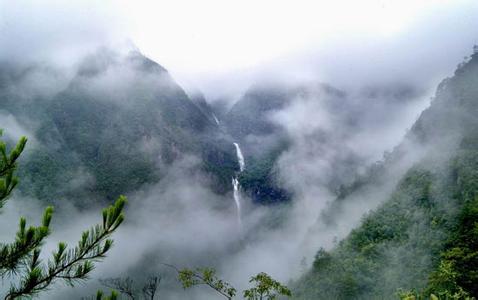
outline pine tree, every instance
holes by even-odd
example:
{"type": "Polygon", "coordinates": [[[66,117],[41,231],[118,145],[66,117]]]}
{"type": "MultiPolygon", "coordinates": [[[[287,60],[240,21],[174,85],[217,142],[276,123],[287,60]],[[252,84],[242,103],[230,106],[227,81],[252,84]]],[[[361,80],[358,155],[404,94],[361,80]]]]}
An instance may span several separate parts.
{"type": "MultiPolygon", "coordinates": [[[[114,204],[103,210],[102,215],[102,224],[98,224],[83,233],[76,247],[70,247],[63,242],[58,243],[57,249],[47,261],[41,261],[40,255],[43,244],[51,232],[50,225],[54,211],[52,206],[46,207],[40,226],[27,226],[26,218],[21,218],[14,242],[10,243],[0,243],[0,278],[7,276],[15,279],[11,285],[5,299],[15,299],[35,296],[39,293],[46,290],[56,281],[61,280],[72,286],[79,281],[86,280],[94,268],[96,262],[104,258],[106,253],[111,249],[114,241],[109,238],[112,234],[124,220],[123,209],[127,199],[121,195],[114,204]]],[[[17,161],[25,147],[27,139],[23,136],[12,150],[8,153],[6,143],[0,140],[0,209],[4,205],[18,183],[18,179],[14,174],[17,167],[17,161]]],[[[113,292],[109,299],[115,299],[116,295],[113,292]]]]}

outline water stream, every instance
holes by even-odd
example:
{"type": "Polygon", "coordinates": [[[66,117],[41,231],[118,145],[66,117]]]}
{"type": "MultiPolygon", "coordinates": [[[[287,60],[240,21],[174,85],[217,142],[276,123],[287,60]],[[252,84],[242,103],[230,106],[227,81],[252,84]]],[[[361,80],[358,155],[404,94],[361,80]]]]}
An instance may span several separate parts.
{"type": "Polygon", "coordinates": [[[238,178],[240,174],[244,171],[245,165],[245,161],[242,152],[238,143],[234,143],[234,145],[236,149],[236,154],[239,166],[239,173],[236,174],[232,179],[233,191],[233,195],[236,206],[237,212],[237,216],[239,225],[242,229],[241,207],[241,203],[240,184],[238,178]]]}

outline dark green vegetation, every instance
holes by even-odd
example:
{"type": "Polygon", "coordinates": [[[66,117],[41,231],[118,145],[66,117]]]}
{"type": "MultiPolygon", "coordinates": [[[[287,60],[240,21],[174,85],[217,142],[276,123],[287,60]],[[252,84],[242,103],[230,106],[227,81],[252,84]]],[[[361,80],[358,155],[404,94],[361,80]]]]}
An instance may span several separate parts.
{"type": "MultiPolygon", "coordinates": [[[[26,226],[26,219],[22,217],[19,223],[19,228],[13,243],[0,243],[0,277],[3,279],[7,278],[13,280],[4,299],[15,299],[35,296],[39,293],[46,290],[55,282],[61,280],[72,286],[77,282],[87,279],[94,267],[94,263],[104,258],[106,253],[111,249],[114,241],[109,238],[112,234],[124,220],[123,209],[126,202],[126,197],[120,197],[113,205],[103,210],[102,214],[103,222],[84,232],[77,246],[68,249],[67,244],[62,242],[58,244],[57,250],[53,251],[52,258],[45,262],[40,259],[41,250],[45,240],[51,234],[50,225],[53,213],[53,207],[46,207],[40,226],[26,226]]],[[[14,174],[17,166],[17,161],[25,147],[27,140],[23,137],[9,153],[6,144],[0,140],[0,207],[6,202],[18,182],[14,174]]]]}
{"type": "MultiPolygon", "coordinates": [[[[388,168],[392,161],[412,153],[415,148],[423,149],[424,156],[404,175],[393,193],[380,207],[363,218],[361,225],[353,231],[331,251],[318,250],[312,270],[296,283],[295,296],[299,299],[392,299],[399,296],[405,299],[466,299],[478,296],[478,118],[478,54],[476,50],[471,58],[459,66],[454,76],[442,82],[430,107],[425,110],[407,135],[405,142],[394,151],[382,167],[388,168]]],[[[341,200],[345,204],[349,195],[353,195],[359,188],[373,183],[374,179],[363,179],[360,184],[347,188],[341,200]]]]}
{"type": "MultiPolygon", "coordinates": [[[[229,300],[233,299],[237,294],[237,290],[228,283],[217,277],[215,269],[207,268],[200,268],[196,270],[186,269],[177,270],[178,274],[178,280],[181,282],[184,289],[190,288],[194,286],[204,285],[209,287],[223,297],[229,300]]],[[[288,288],[265,273],[260,273],[253,277],[248,281],[254,285],[251,288],[243,291],[243,298],[247,300],[275,300],[285,296],[289,297],[293,295],[288,288]]]]}
{"type": "Polygon", "coordinates": [[[134,51],[124,56],[105,48],[81,61],[74,75],[69,76],[41,65],[26,68],[3,63],[0,73],[0,112],[3,118],[12,115],[32,136],[34,143],[21,161],[21,175],[24,181],[21,190],[25,193],[47,201],[66,199],[75,201],[77,205],[86,206],[85,199],[95,202],[139,189],[143,184],[156,182],[166,175],[169,166],[182,157],[193,155],[200,158],[202,168],[211,178],[211,187],[220,194],[231,190],[231,178],[238,167],[231,139],[223,134],[210,115],[206,115],[207,105],[194,103],[161,66],[134,51]],[[42,82],[43,86],[32,86],[31,82],[42,82]]]}

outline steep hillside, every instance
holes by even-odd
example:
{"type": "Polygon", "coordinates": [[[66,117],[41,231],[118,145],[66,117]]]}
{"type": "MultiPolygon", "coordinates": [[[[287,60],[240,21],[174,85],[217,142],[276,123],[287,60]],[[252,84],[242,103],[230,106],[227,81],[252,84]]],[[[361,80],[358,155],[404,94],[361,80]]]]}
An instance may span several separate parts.
{"type": "MultiPolygon", "coordinates": [[[[363,218],[360,226],[354,230],[331,251],[322,249],[318,251],[311,271],[296,283],[295,294],[297,299],[394,299],[399,295],[420,295],[427,299],[433,294],[448,299],[454,295],[455,299],[465,299],[466,294],[478,297],[476,269],[478,265],[478,250],[476,226],[478,219],[477,208],[478,176],[478,120],[476,116],[478,109],[478,54],[474,53],[470,60],[460,65],[453,77],[445,80],[440,85],[430,107],[424,111],[407,135],[404,142],[380,165],[384,172],[393,165],[393,161],[422,152],[419,159],[404,175],[390,197],[384,200],[380,207],[363,218]]],[[[368,178],[351,188],[342,196],[341,205],[353,200],[353,194],[367,186],[376,184],[378,176],[368,178]]]]}
{"type": "Polygon", "coordinates": [[[200,110],[204,115],[208,117],[210,121],[216,125],[219,125],[219,120],[214,112],[214,111],[206,100],[203,94],[199,92],[197,92],[190,95],[191,100],[200,110]]]}
{"type": "Polygon", "coordinates": [[[203,170],[212,177],[211,186],[219,193],[230,191],[230,178],[238,167],[232,142],[219,128],[204,107],[199,108],[174,81],[165,69],[137,52],[131,52],[125,55],[106,49],[101,49],[83,60],[70,79],[45,67],[17,68],[13,66],[1,76],[0,107],[4,114],[13,117],[31,135],[32,143],[20,169],[23,182],[21,189],[28,194],[44,199],[52,194],[56,198],[74,197],[78,199],[113,198],[119,194],[137,190],[142,184],[159,181],[168,171],[168,166],[176,160],[189,154],[201,158],[203,170]],[[23,91],[31,76],[38,76],[50,83],[57,90],[47,93],[34,90],[28,94],[23,91]],[[63,81],[63,85],[54,85],[56,75],[63,81]]]}

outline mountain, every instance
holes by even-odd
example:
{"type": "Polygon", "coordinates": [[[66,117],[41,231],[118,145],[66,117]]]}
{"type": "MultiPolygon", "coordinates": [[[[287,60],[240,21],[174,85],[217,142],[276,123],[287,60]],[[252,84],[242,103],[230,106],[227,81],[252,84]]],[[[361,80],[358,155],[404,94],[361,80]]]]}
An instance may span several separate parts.
{"type": "Polygon", "coordinates": [[[205,116],[207,116],[210,121],[211,122],[218,126],[219,126],[219,120],[216,115],[213,109],[206,100],[204,96],[201,92],[197,92],[195,93],[194,93],[190,96],[191,100],[199,109],[205,116]]]}
{"type": "Polygon", "coordinates": [[[344,186],[353,182],[357,176],[379,153],[374,154],[367,150],[357,149],[357,140],[369,139],[384,133],[390,133],[392,126],[400,120],[402,115],[408,113],[404,107],[409,107],[408,102],[415,102],[423,96],[423,91],[409,84],[382,85],[370,86],[356,92],[346,93],[330,85],[316,82],[307,82],[298,84],[278,84],[256,85],[250,88],[235,104],[223,119],[226,130],[241,146],[246,159],[246,168],[240,177],[241,187],[258,203],[272,203],[286,201],[292,198],[295,187],[286,186],[280,177],[278,168],[289,153],[306,156],[309,147],[316,157],[326,160],[327,175],[320,184],[337,194],[343,193],[344,186]],[[395,116],[385,115],[395,109],[395,116]],[[383,130],[376,126],[377,122],[382,124],[383,130]],[[311,120],[307,124],[304,120],[311,120]]]}
{"type": "Polygon", "coordinates": [[[478,223],[478,121],[476,117],[478,110],[478,53],[474,52],[469,61],[460,64],[453,77],[445,79],[438,87],[430,107],[423,112],[407,134],[404,140],[380,165],[374,175],[364,176],[359,184],[351,185],[327,218],[333,220],[346,215],[345,207],[357,199],[356,195],[362,193],[367,197],[367,188],[380,184],[379,179],[385,174],[394,173],[393,167],[403,163],[403,159],[413,157],[390,196],[384,196],[379,207],[365,216],[357,228],[330,250],[320,249],[316,254],[312,269],[295,283],[295,299],[395,299],[397,295],[428,299],[432,294],[444,299],[467,299],[478,296],[476,269],[478,265],[478,233],[475,228],[478,223]]]}
{"type": "Polygon", "coordinates": [[[240,182],[243,189],[257,202],[261,203],[283,201],[291,198],[287,191],[279,186],[275,179],[273,167],[280,154],[287,149],[287,138],[281,127],[275,124],[268,119],[268,115],[285,107],[292,97],[287,90],[274,86],[272,87],[253,87],[244,94],[227,113],[224,119],[225,126],[227,130],[236,140],[240,144],[244,154],[246,163],[246,167],[240,178],[240,182]]]}
{"type": "Polygon", "coordinates": [[[71,76],[61,73],[48,66],[37,66],[20,67],[13,65],[4,68],[0,80],[0,108],[5,116],[13,117],[30,135],[31,145],[20,168],[22,182],[21,189],[27,194],[44,199],[52,196],[57,199],[74,198],[83,205],[85,200],[112,199],[119,195],[137,190],[144,184],[156,182],[168,173],[169,166],[178,160],[191,155],[200,158],[201,169],[211,176],[211,186],[217,193],[225,193],[231,190],[230,180],[238,166],[232,142],[217,126],[208,107],[194,102],[160,65],[135,51],[124,54],[107,49],[101,49],[81,61],[71,76]],[[31,93],[25,92],[31,81],[42,81],[52,85],[47,87],[31,88],[31,93]]]}
{"type": "Polygon", "coordinates": [[[302,98],[316,98],[316,101],[322,101],[331,110],[337,109],[343,102],[346,94],[328,85],[319,83],[311,83],[309,84],[293,85],[289,86],[276,84],[256,85],[250,88],[234,105],[225,116],[224,121],[227,131],[241,146],[247,163],[245,170],[240,177],[241,187],[258,203],[272,203],[286,201],[291,199],[292,193],[278,182],[276,166],[277,161],[282,154],[289,149],[291,142],[291,137],[284,126],[274,119],[275,114],[282,112],[302,98]]]}

